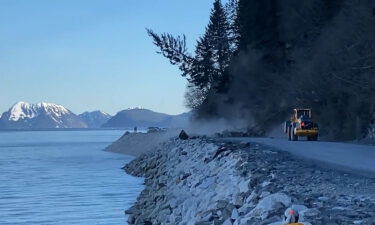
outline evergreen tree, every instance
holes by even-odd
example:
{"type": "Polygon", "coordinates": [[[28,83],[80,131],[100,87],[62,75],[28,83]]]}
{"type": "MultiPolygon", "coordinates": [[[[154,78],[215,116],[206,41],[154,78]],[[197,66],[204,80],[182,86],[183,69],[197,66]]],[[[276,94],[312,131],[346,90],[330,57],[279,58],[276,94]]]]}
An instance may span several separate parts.
{"type": "Polygon", "coordinates": [[[239,19],[239,31],[241,35],[240,45],[241,49],[245,49],[249,47],[259,49],[274,49],[277,45],[279,43],[277,11],[276,6],[277,8],[276,0],[239,0],[239,11],[238,15],[239,19]]]}
{"type": "Polygon", "coordinates": [[[215,63],[214,58],[214,53],[211,45],[209,36],[206,35],[200,39],[197,44],[195,53],[195,57],[192,64],[190,73],[191,75],[191,82],[197,87],[201,88],[210,89],[212,83],[216,76],[218,76],[218,70],[214,66],[215,63]]]}
{"type": "Polygon", "coordinates": [[[148,35],[153,39],[153,43],[160,49],[157,53],[162,55],[168,59],[172,65],[177,65],[182,72],[182,76],[189,78],[190,73],[190,69],[193,59],[188,52],[186,45],[186,39],[185,35],[175,37],[170,34],[164,33],[160,35],[156,34],[153,30],[147,29],[148,35]]]}
{"type": "Polygon", "coordinates": [[[192,67],[192,82],[199,87],[204,87],[208,89],[219,84],[229,66],[232,54],[231,53],[231,49],[229,37],[229,31],[230,29],[229,24],[225,10],[220,0],[215,0],[213,8],[211,13],[210,20],[203,37],[198,41],[196,49],[196,55],[192,67]]]}
{"type": "Polygon", "coordinates": [[[241,37],[240,33],[239,24],[240,26],[239,15],[239,0],[229,0],[226,4],[225,8],[229,25],[229,40],[232,53],[233,54],[237,54],[239,49],[239,45],[241,37]]]}
{"type": "Polygon", "coordinates": [[[225,10],[220,0],[215,0],[213,8],[211,14],[210,21],[207,27],[205,36],[208,36],[213,53],[213,61],[215,61],[215,68],[219,70],[220,76],[223,74],[228,67],[230,62],[231,55],[229,39],[229,32],[230,28],[225,10]]]}
{"type": "Polygon", "coordinates": [[[187,77],[188,81],[196,87],[208,89],[221,83],[221,81],[229,66],[232,56],[230,34],[230,23],[227,17],[227,13],[220,0],[215,0],[212,9],[209,23],[206,28],[205,35],[198,40],[194,57],[191,57],[187,52],[185,36],[180,36],[174,37],[169,34],[158,35],[148,28],[148,33],[153,39],[155,45],[159,47],[160,51],[159,53],[168,58],[173,65],[178,65],[183,74],[182,75],[187,77]]]}

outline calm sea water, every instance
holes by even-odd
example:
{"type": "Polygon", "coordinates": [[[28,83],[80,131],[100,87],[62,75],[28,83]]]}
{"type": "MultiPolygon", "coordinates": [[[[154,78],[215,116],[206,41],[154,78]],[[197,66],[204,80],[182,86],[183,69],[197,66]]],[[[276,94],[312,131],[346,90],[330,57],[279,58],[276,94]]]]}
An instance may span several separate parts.
{"type": "Polygon", "coordinates": [[[124,131],[104,130],[88,131],[60,131],[0,132],[0,225],[68,225],[114,225],[127,224],[124,209],[130,207],[143,187],[141,179],[126,175],[120,168],[132,158],[122,155],[102,151],[106,146],[121,136],[124,131]]]}

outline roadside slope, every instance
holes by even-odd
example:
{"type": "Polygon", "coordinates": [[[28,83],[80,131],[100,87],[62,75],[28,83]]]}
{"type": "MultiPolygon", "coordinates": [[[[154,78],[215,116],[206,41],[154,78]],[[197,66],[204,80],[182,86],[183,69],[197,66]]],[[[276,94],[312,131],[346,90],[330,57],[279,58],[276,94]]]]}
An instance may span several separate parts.
{"type": "Polygon", "coordinates": [[[312,166],[284,151],[277,151],[272,147],[254,143],[242,143],[238,144],[203,138],[192,139],[183,141],[175,138],[160,145],[153,151],[139,157],[128,164],[124,168],[129,174],[145,178],[145,188],[139,196],[136,203],[129,209],[125,211],[129,216],[128,224],[203,225],[219,224],[228,225],[243,225],[247,224],[266,225],[280,225],[284,224],[282,215],[287,208],[292,208],[299,211],[301,221],[305,224],[324,225],[375,224],[375,198],[374,193],[375,179],[366,178],[326,169],[312,166]]]}

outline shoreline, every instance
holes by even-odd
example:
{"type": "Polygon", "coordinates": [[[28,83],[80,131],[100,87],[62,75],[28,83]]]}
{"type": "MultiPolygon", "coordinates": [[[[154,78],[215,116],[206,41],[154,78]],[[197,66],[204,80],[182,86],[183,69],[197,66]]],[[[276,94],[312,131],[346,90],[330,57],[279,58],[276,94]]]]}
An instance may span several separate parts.
{"type": "Polygon", "coordinates": [[[204,138],[190,139],[185,141],[175,138],[158,144],[154,149],[142,154],[128,164],[124,168],[128,174],[145,178],[145,188],[138,197],[136,203],[125,212],[129,215],[129,224],[185,224],[222,224],[227,225],[254,224],[281,225],[283,212],[289,207],[299,210],[304,224],[324,225],[331,224],[370,224],[375,223],[375,213],[373,209],[375,205],[375,180],[315,166],[294,157],[288,153],[279,151],[273,148],[254,143],[232,143],[221,140],[204,138]]]}
{"type": "Polygon", "coordinates": [[[110,145],[105,148],[104,151],[113,152],[132,156],[137,157],[145,153],[154,151],[155,147],[159,145],[173,137],[176,137],[178,134],[177,130],[172,129],[164,132],[142,133],[140,132],[136,133],[126,132],[117,140],[110,145]]]}

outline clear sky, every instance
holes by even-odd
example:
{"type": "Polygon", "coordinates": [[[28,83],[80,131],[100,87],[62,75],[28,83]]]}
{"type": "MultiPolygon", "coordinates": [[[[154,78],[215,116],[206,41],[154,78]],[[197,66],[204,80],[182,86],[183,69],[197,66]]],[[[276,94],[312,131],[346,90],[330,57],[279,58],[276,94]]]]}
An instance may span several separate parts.
{"type": "Polygon", "coordinates": [[[209,18],[212,0],[61,0],[57,1],[47,0],[0,0],[0,109],[1,113],[20,100],[33,103],[42,101],[62,104],[76,113],[100,109],[111,114],[126,108],[140,106],[161,112],[176,114],[186,111],[183,98],[186,84],[186,80],[180,76],[180,72],[162,56],[155,53],[156,49],[144,28],[151,28],[158,32],[168,32],[187,35],[190,51],[194,48],[196,40],[203,32],[209,18]]]}

